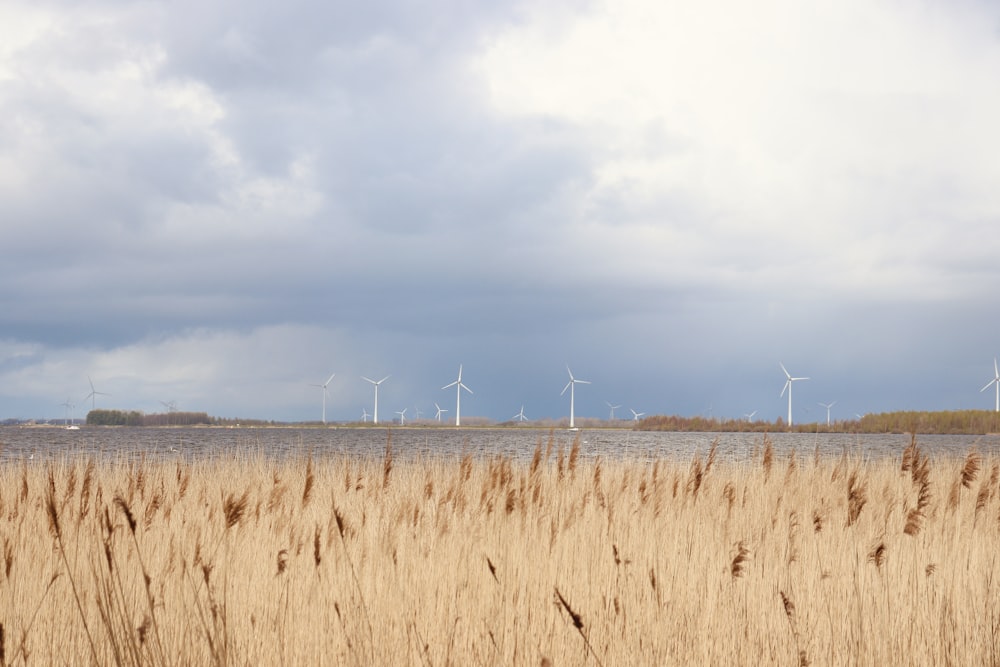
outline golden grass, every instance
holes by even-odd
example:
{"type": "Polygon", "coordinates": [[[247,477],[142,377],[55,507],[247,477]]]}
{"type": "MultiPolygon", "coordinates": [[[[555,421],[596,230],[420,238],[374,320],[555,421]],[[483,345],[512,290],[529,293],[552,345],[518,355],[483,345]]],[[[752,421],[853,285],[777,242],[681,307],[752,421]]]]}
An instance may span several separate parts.
{"type": "Polygon", "coordinates": [[[688,462],[591,461],[581,456],[580,444],[539,445],[531,462],[468,457],[447,461],[393,460],[391,448],[380,460],[332,459],[109,463],[69,460],[49,465],[8,464],[0,469],[0,664],[342,664],[502,665],[765,664],[996,664],[1000,658],[1000,596],[994,588],[1000,539],[1000,461],[971,452],[957,458],[927,459],[915,442],[896,459],[778,457],[766,441],[751,463],[717,461],[715,449],[688,462]]]}

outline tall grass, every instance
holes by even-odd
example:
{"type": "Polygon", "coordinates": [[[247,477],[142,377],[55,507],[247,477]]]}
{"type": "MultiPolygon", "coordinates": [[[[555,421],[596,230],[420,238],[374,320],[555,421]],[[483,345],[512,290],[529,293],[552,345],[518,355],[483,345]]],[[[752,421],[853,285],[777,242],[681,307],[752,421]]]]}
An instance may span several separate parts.
{"type": "Polygon", "coordinates": [[[930,460],[915,441],[895,459],[778,457],[766,440],[749,463],[717,461],[714,449],[687,462],[586,459],[578,442],[557,444],[539,445],[530,463],[499,457],[441,461],[393,459],[391,447],[377,460],[320,457],[281,462],[260,458],[228,462],[141,462],[117,464],[83,460],[0,467],[0,664],[480,664],[484,665],[769,664],[997,664],[1000,659],[1000,596],[995,588],[1000,527],[1000,462],[972,451],[961,457],[930,460]]]}

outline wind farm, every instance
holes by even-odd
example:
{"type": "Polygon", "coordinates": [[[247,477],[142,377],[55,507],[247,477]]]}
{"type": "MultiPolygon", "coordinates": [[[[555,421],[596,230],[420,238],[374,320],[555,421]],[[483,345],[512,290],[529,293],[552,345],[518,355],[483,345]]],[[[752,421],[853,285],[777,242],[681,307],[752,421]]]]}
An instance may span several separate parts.
{"type": "MultiPolygon", "coordinates": [[[[604,428],[624,428],[648,430],[765,431],[839,430],[865,432],[871,429],[900,429],[899,423],[914,423],[914,418],[883,417],[887,414],[910,414],[898,410],[891,413],[859,412],[851,419],[834,419],[833,409],[841,401],[812,401],[806,405],[818,405],[823,412],[808,409],[792,401],[795,384],[812,378],[792,374],[783,361],[777,361],[785,381],[777,398],[784,401],[784,417],[765,417],[759,407],[738,417],[714,416],[710,407],[706,416],[687,416],[671,411],[668,403],[653,411],[628,407],[629,417],[620,418],[618,412],[626,403],[600,400],[601,410],[587,394],[576,395],[577,385],[590,385],[593,380],[577,377],[568,364],[564,366],[567,378],[559,396],[570,400],[558,412],[540,415],[532,407],[537,401],[521,403],[519,411],[509,417],[494,418],[481,414],[469,415],[462,405],[463,393],[467,401],[475,392],[466,382],[464,364],[460,363],[454,379],[439,390],[455,390],[454,427],[478,428],[510,425],[565,428],[570,430],[604,428]],[[581,399],[585,399],[585,411],[581,417],[581,399]]],[[[338,386],[333,408],[338,413],[331,422],[330,415],[333,383],[338,374],[332,373],[322,381],[306,385],[320,391],[320,412],[318,420],[279,422],[247,418],[209,417],[203,412],[179,413],[176,400],[157,402],[167,413],[97,409],[97,397],[109,397],[113,394],[87,376],[88,391],[79,399],[69,399],[68,403],[89,402],[91,409],[79,423],[86,425],[152,425],[179,426],[195,424],[312,424],[333,428],[378,426],[384,424],[379,409],[388,375],[376,380],[362,374],[361,379],[372,387],[371,399],[362,404],[353,396],[358,392],[338,386]],[[343,418],[345,404],[356,415],[354,405],[360,412],[359,418],[343,418]]],[[[452,410],[431,399],[410,380],[399,382],[390,398],[396,404],[409,404],[410,408],[403,416],[398,410],[391,423],[397,427],[420,428],[443,424],[452,410]],[[433,404],[435,410],[426,418],[419,405],[433,404]]],[[[993,377],[983,386],[975,385],[981,393],[993,391],[993,413],[1000,416],[1000,367],[994,356],[993,377]]],[[[982,430],[990,434],[994,429],[979,418],[969,418],[965,427],[950,426],[950,430],[982,430]]],[[[917,429],[940,429],[926,425],[926,419],[917,421],[917,429]]],[[[496,388],[492,387],[482,394],[487,398],[495,398],[496,388]]],[[[942,424],[953,420],[934,416],[929,421],[942,424]]],[[[603,393],[610,384],[606,379],[598,384],[603,393]]],[[[65,426],[70,420],[65,414],[59,421],[65,426]]],[[[794,397],[808,396],[797,389],[794,397]]],[[[825,386],[821,377],[817,389],[825,386]]],[[[649,396],[640,396],[646,402],[649,396]]]]}

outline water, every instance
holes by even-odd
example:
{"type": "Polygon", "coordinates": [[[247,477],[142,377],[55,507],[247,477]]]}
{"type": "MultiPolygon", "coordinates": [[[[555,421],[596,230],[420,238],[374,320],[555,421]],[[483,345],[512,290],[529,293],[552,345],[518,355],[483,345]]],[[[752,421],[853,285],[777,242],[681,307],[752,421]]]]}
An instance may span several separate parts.
{"type": "MultiPolygon", "coordinates": [[[[650,460],[657,458],[688,462],[696,452],[705,455],[716,438],[720,460],[745,461],[763,444],[761,433],[696,433],[646,432],[617,429],[587,429],[576,431],[524,428],[484,429],[440,428],[85,428],[74,431],[48,427],[1,427],[0,432],[0,463],[90,457],[105,461],[173,459],[198,460],[228,459],[260,455],[276,458],[341,455],[360,457],[382,457],[390,437],[396,458],[453,458],[469,453],[482,458],[505,456],[520,460],[530,459],[538,442],[545,446],[553,437],[555,447],[571,448],[574,438],[580,437],[583,458],[650,460]]],[[[897,457],[910,442],[910,435],[876,434],[775,433],[770,435],[777,457],[786,456],[794,449],[799,457],[808,457],[817,452],[822,456],[838,456],[843,453],[870,458],[897,457]]],[[[922,451],[933,456],[964,456],[973,445],[983,454],[1000,455],[1000,436],[924,436],[917,436],[922,451]]]]}

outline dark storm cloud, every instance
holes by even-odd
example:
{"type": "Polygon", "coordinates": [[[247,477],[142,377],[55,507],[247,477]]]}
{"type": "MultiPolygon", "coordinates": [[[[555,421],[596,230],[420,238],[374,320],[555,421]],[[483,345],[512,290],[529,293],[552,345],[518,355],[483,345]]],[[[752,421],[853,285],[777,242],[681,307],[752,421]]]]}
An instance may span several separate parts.
{"type": "MultiPolygon", "coordinates": [[[[563,183],[587,178],[587,165],[567,128],[505,125],[484,109],[459,66],[463,54],[497,17],[487,12],[400,12],[398,7],[322,8],[302,4],[283,7],[240,5],[240,12],[214,5],[191,23],[176,7],[139,12],[122,19],[136,23],[159,17],[158,27],[135,27],[160,41],[164,60],[154,68],[159,81],[203,84],[219,101],[224,113],[212,126],[236,151],[239,173],[220,165],[208,146],[206,135],[163,120],[147,125],[139,117],[96,114],[76,93],[36,84],[10,97],[9,104],[43,127],[46,150],[57,162],[39,160],[32,177],[47,188],[4,199],[8,216],[21,220],[8,246],[22,250],[8,265],[24,276],[5,287],[9,334],[53,343],[79,340],[112,346],[149,331],[290,321],[403,323],[421,308],[385,309],[381,305],[398,299],[399,272],[430,295],[469,305],[469,290],[504,295],[509,266],[489,265],[501,247],[527,246],[547,237],[545,229],[560,223],[540,210],[563,183]],[[324,203],[298,225],[272,210],[244,227],[237,211],[212,211],[230,191],[253,178],[287,178],[291,164],[305,154],[316,168],[312,186],[322,188],[324,203]],[[178,205],[208,209],[204,225],[172,232],[165,220],[178,205]],[[370,261],[388,268],[385,278],[366,276],[370,261]],[[385,233],[405,238],[409,247],[388,245],[385,233]],[[208,232],[221,223],[231,229],[216,236],[208,232]]],[[[99,51],[88,63],[83,45],[71,41],[42,59],[70,70],[113,67],[122,50],[99,51]]],[[[535,271],[514,253],[514,263],[535,271]]],[[[544,301],[535,290],[530,302],[544,301]]],[[[77,39],[94,37],[87,29],[77,39]]]]}

